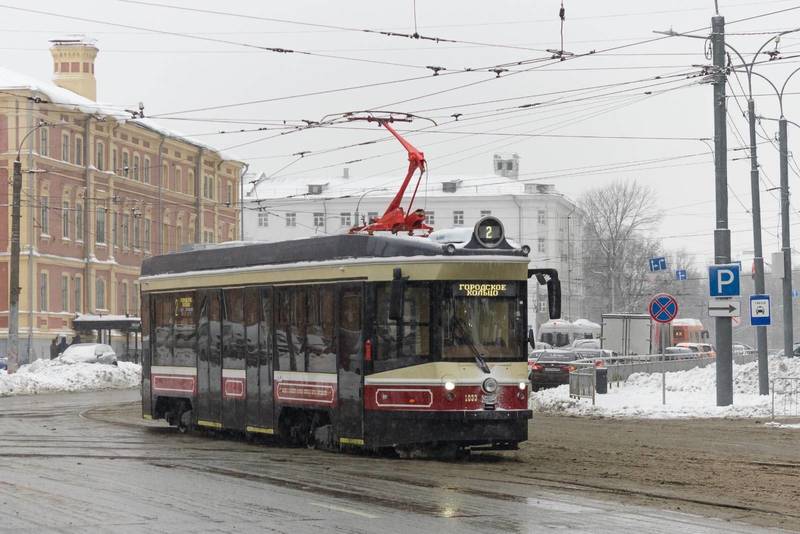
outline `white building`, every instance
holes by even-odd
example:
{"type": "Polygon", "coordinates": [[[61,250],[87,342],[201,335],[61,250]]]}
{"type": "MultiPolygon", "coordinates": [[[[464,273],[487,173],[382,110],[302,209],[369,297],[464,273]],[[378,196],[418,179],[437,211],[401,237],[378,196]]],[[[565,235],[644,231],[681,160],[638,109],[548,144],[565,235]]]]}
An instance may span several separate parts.
{"type": "MultiPolygon", "coordinates": [[[[519,157],[515,154],[508,157],[494,156],[494,172],[481,175],[433,175],[421,181],[413,208],[426,210],[427,222],[436,229],[464,226],[471,227],[483,216],[492,215],[503,221],[507,237],[531,248],[531,266],[557,268],[562,282],[562,314],[567,320],[581,317],[583,313],[581,223],[575,203],[557,191],[553,185],[519,179],[519,157]]],[[[312,177],[292,176],[269,178],[264,174],[254,174],[244,179],[244,235],[247,240],[274,241],[348,232],[351,227],[383,214],[401,184],[403,176],[359,178],[351,175],[346,167],[339,177],[312,177]]],[[[536,325],[547,320],[545,288],[530,284],[529,311],[536,311],[536,325]]],[[[408,186],[402,206],[406,210],[416,183],[416,175],[408,186]]]]}

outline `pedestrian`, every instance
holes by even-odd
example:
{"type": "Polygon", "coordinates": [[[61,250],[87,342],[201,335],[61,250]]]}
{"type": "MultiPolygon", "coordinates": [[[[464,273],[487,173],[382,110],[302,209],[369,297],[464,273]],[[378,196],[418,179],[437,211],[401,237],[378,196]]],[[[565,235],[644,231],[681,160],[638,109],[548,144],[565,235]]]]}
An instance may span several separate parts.
{"type": "Polygon", "coordinates": [[[62,334],[61,336],[60,334],[60,339],[59,343],[57,347],[57,355],[59,355],[63,353],[68,347],[69,346],[66,339],[66,336],[62,334]]]}
{"type": "Polygon", "coordinates": [[[71,341],[70,345],[73,345],[81,343],[81,339],[79,334],[76,334],[73,338],[72,343],[71,341]]]}
{"type": "Polygon", "coordinates": [[[58,346],[56,341],[58,337],[58,335],[51,340],[50,349],[50,358],[51,360],[57,357],[58,353],[58,346]]]}

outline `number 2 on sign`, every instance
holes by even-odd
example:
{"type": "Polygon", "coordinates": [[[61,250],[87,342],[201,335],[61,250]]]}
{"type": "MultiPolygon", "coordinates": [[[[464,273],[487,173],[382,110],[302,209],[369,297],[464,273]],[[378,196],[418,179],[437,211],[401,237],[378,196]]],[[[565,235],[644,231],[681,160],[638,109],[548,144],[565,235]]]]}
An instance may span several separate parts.
{"type": "Polygon", "coordinates": [[[488,239],[491,239],[492,237],[492,233],[493,227],[491,226],[487,226],[486,229],[486,236],[484,236],[488,239]]]}

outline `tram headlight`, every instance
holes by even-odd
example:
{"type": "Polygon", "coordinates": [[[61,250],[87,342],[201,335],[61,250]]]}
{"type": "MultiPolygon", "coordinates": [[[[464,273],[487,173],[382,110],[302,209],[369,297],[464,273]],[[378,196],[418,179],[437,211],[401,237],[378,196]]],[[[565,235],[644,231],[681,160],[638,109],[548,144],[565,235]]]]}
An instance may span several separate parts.
{"type": "Polygon", "coordinates": [[[523,391],[527,389],[527,383],[525,382],[519,382],[518,386],[520,390],[524,390],[523,391]]]}
{"type": "Polygon", "coordinates": [[[521,248],[523,254],[527,256],[530,252],[531,250],[529,246],[527,245],[523,245],[521,248]]]}
{"type": "Polygon", "coordinates": [[[451,381],[446,381],[444,385],[446,391],[453,391],[455,387],[455,383],[451,381]]]}
{"type": "Polygon", "coordinates": [[[482,384],[482,388],[485,393],[489,394],[493,394],[497,392],[498,387],[498,383],[496,379],[490,377],[484,380],[482,384]]]}

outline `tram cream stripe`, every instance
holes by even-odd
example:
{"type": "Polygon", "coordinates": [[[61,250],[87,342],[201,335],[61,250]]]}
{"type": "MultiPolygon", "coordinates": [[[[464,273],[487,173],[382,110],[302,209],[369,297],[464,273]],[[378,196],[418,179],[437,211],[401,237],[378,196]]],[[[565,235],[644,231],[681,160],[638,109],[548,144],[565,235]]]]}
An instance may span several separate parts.
{"type": "Polygon", "coordinates": [[[193,376],[197,376],[197,371],[195,367],[167,366],[151,366],[151,375],[170,375],[193,376]]]}
{"type": "Polygon", "coordinates": [[[228,369],[222,368],[222,378],[233,378],[242,379],[246,378],[246,370],[228,369]]]}
{"type": "Polygon", "coordinates": [[[322,373],[287,371],[275,371],[274,376],[276,381],[297,381],[306,382],[337,383],[337,375],[334,373],[322,373]]]}

